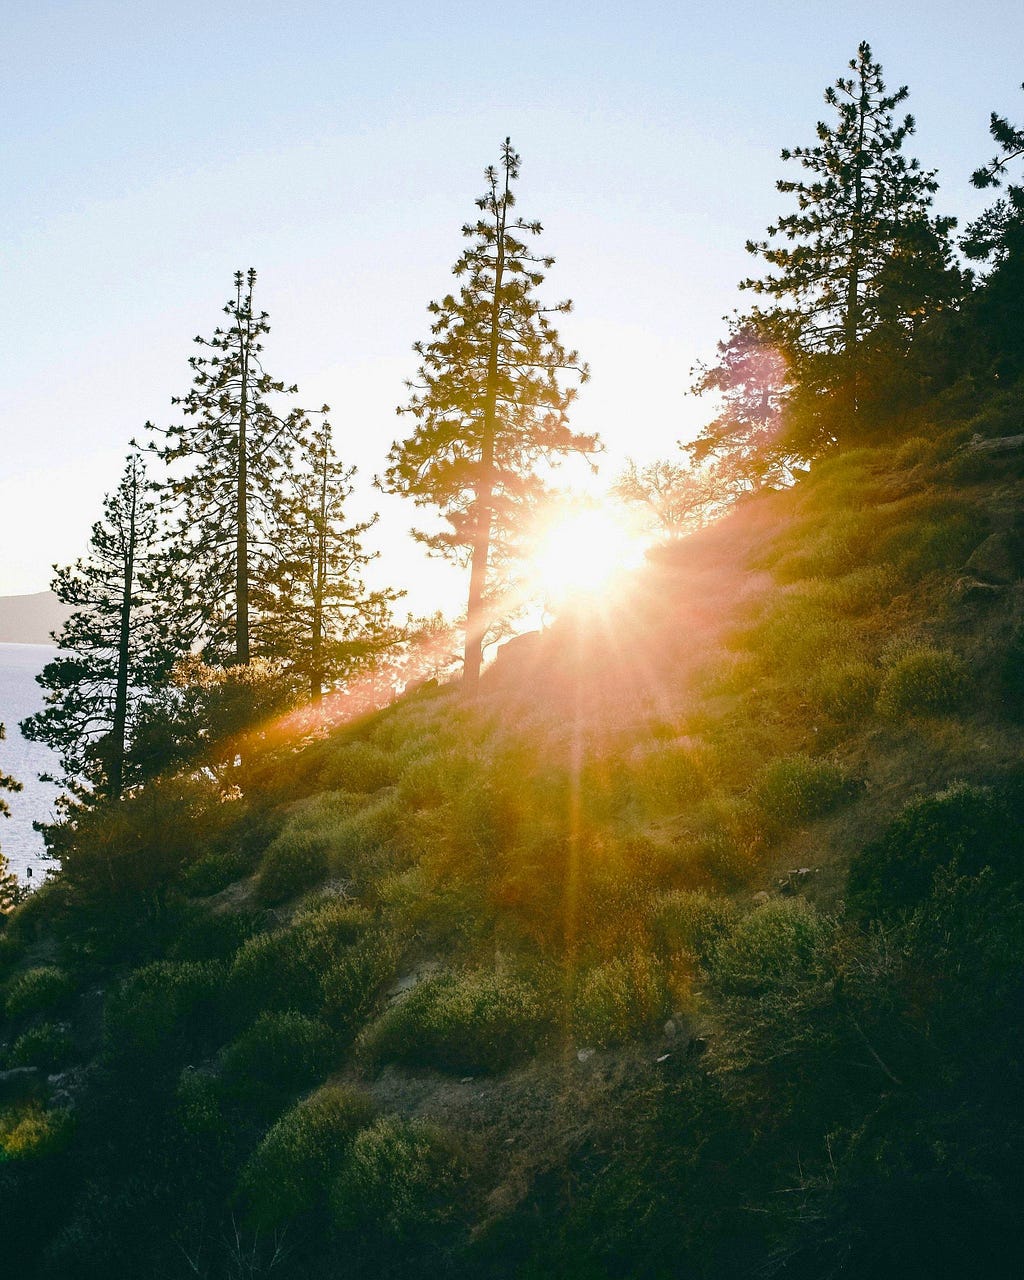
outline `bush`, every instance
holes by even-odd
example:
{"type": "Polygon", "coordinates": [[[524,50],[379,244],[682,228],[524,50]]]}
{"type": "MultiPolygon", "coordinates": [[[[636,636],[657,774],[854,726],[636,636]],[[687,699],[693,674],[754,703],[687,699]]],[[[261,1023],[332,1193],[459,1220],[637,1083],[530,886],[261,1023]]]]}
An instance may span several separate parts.
{"type": "Polygon", "coordinates": [[[328,852],[321,836],[312,832],[289,830],[278,836],[265,852],[259,867],[256,889],[257,900],[270,906],[287,900],[327,879],[330,869],[328,852]]]}
{"type": "Polygon", "coordinates": [[[361,1046],[373,1061],[389,1060],[459,1072],[474,1071],[501,1071],[535,1051],[548,1029],[548,1019],[543,1002],[532,988],[514,977],[481,970],[473,972],[448,972],[422,982],[395,1004],[368,1031],[361,1046]]]}
{"type": "Polygon", "coordinates": [[[733,926],[737,914],[735,905],[725,897],[700,891],[675,891],[661,896],[657,901],[651,924],[653,934],[661,952],[668,955],[681,951],[687,952],[703,963],[712,955],[719,941],[733,926]]]}
{"type": "Polygon", "coordinates": [[[52,1154],[62,1149],[70,1139],[73,1123],[70,1111],[61,1109],[45,1110],[35,1103],[0,1114],[0,1161],[34,1158],[52,1154]]]}
{"type": "Polygon", "coordinates": [[[182,932],[171,951],[170,958],[185,960],[230,960],[235,952],[250,938],[255,936],[266,928],[266,919],[263,913],[244,911],[211,911],[199,908],[182,932]]]}
{"type": "Polygon", "coordinates": [[[630,770],[634,792],[645,806],[654,810],[678,810],[680,806],[706,792],[708,788],[708,761],[690,745],[674,744],[655,744],[632,763],[630,770]]]}
{"type": "Polygon", "coordinates": [[[916,714],[938,714],[954,710],[963,702],[971,686],[964,663],[953,652],[923,647],[908,651],[887,671],[882,681],[876,705],[880,714],[893,718],[916,714]]]}
{"type": "Polygon", "coordinates": [[[396,941],[388,935],[380,932],[371,932],[341,953],[340,957],[323,973],[321,984],[324,1018],[338,1030],[355,1030],[371,1010],[383,985],[394,976],[401,950],[396,941]]]}
{"type": "Polygon", "coordinates": [[[757,775],[753,790],[754,799],[772,827],[786,828],[822,816],[836,807],[845,795],[847,784],[843,771],[834,763],[800,754],[771,761],[757,775]]]}
{"type": "Polygon", "coordinates": [[[356,1134],[373,1120],[375,1105],[365,1094],[339,1086],[325,1086],[299,1102],[273,1125],[248,1161],[242,1173],[239,1186],[255,1225],[262,1229],[275,1227],[311,1207],[327,1192],[341,1165],[356,1134]]]}
{"type": "Polygon", "coordinates": [[[393,1117],[382,1117],[355,1137],[331,1191],[330,1201],[335,1221],[343,1230],[386,1238],[389,1244],[407,1240],[445,1222],[452,1216],[461,1167],[451,1147],[439,1131],[420,1121],[406,1121],[393,1117]]]}
{"type": "Polygon", "coordinates": [[[334,1039],[328,1027],[321,1022],[296,1012],[264,1013],[249,1030],[221,1053],[221,1074],[231,1095],[262,1114],[272,1114],[281,1101],[308,1088],[319,1081],[330,1067],[334,1046],[334,1039]]]}
{"type": "Polygon", "coordinates": [[[774,898],[742,919],[728,936],[723,939],[714,953],[712,971],[717,982],[726,993],[756,994],[763,989],[803,977],[814,965],[829,934],[826,924],[804,898],[774,898]]]}
{"type": "Polygon", "coordinates": [[[234,1002],[242,1014],[254,1015],[261,1010],[298,1010],[315,1013],[320,1003],[319,973],[309,965],[301,934],[293,928],[288,927],[252,936],[239,949],[232,962],[228,977],[228,984],[234,1002]]]}
{"type": "Polygon", "coordinates": [[[48,1072],[56,1071],[67,1063],[74,1055],[74,1045],[66,1027],[47,1022],[31,1028],[18,1037],[6,1054],[7,1067],[34,1066],[48,1072]]]}
{"type": "Polygon", "coordinates": [[[199,897],[212,896],[250,873],[253,859],[243,848],[234,847],[229,850],[207,854],[185,870],[182,880],[184,890],[199,897]]]}
{"type": "Polygon", "coordinates": [[[665,976],[655,959],[638,949],[626,956],[615,958],[592,969],[584,978],[573,1004],[573,1024],[577,1038],[587,1044],[605,1047],[623,1042],[649,1029],[668,1012],[669,998],[665,976]]]}
{"type": "Polygon", "coordinates": [[[142,1054],[148,1057],[164,1057],[185,1047],[204,1044],[218,1034],[225,974],[224,966],[216,962],[187,962],[156,961],[130,974],[108,998],[104,1016],[104,1037],[108,1051],[120,1057],[142,1054]]]}
{"type": "Polygon", "coordinates": [[[864,718],[873,709],[879,686],[880,674],[868,664],[860,662],[846,662],[834,664],[827,662],[812,682],[810,691],[813,702],[827,715],[841,725],[853,724],[864,718]]]}
{"type": "Polygon", "coordinates": [[[961,874],[976,875],[986,864],[1011,877],[1024,873],[1021,857],[1021,823],[1024,813],[1017,789],[1001,794],[988,788],[959,783],[938,794],[906,805],[881,838],[861,851],[852,861],[848,881],[848,901],[855,911],[866,916],[885,916],[914,907],[929,896],[939,868],[953,868],[961,874]]]}
{"type": "Polygon", "coordinates": [[[37,966],[29,969],[17,975],[9,981],[6,988],[4,1005],[7,1017],[16,1018],[58,1006],[73,991],[73,980],[57,966],[37,966]]]}
{"type": "Polygon", "coordinates": [[[230,986],[241,1007],[251,1013],[261,1010],[299,1010],[311,1013],[318,1011],[322,1002],[321,977],[368,925],[370,913],[340,898],[316,899],[297,915],[292,925],[249,938],[235,955],[230,972],[230,986]]]}

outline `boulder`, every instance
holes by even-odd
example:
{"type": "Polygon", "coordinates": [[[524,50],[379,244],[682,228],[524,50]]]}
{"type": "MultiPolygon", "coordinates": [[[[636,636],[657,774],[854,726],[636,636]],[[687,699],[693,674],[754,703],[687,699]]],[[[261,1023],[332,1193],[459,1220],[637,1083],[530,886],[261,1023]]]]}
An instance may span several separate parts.
{"type": "Polygon", "coordinates": [[[964,565],[964,571],[984,583],[1005,584],[1015,582],[1021,576],[1022,552],[1020,536],[1012,531],[1006,530],[992,533],[974,550],[964,565]]]}

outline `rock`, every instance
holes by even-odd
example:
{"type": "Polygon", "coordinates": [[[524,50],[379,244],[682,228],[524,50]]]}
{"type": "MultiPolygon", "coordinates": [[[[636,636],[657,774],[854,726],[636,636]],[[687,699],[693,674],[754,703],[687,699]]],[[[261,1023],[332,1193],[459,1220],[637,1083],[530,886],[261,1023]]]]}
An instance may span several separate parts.
{"type": "Polygon", "coordinates": [[[588,1048],[582,1048],[577,1051],[577,1058],[580,1063],[585,1063],[595,1054],[595,1050],[592,1048],[586,1047],[588,1048]]]}
{"type": "Polygon", "coordinates": [[[986,438],[975,432],[966,448],[971,452],[995,454],[1013,452],[1024,449],[1024,435],[1020,435],[992,438],[986,438]]]}
{"type": "Polygon", "coordinates": [[[986,604],[998,599],[1003,593],[1006,587],[981,581],[975,577],[965,576],[957,579],[951,590],[951,596],[955,602],[970,604],[986,604]]]}
{"type": "Polygon", "coordinates": [[[678,1029],[674,1020],[669,1018],[664,1025],[663,1031],[666,1039],[673,1039],[676,1037],[678,1029]]]}
{"type": "Polygon", "coordinates": [[[1007,584],[1016,581],[1021,575],[1021,549],[1019,536],[1012,531],[1005,530],[991,534],[974,550],[964,565],[964,570],[984,583],[1007,584]]]}
{"type": "Polygon", "coordinates": [[[771,900],[771,895],[765,891],[759,891],[753,895],[752,901],[756,906],[761,906],[767,903],[771,900]]]}

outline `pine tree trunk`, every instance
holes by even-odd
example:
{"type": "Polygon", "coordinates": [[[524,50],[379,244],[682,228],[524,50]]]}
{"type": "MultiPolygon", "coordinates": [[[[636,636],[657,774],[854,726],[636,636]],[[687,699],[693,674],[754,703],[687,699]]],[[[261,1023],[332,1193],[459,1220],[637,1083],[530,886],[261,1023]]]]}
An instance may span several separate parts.
{"type": "Polygon", "coordinates": [[[851,251],[848,274],[844,340],[847,392],[851,424],[857,422],[859,390],[860,270],[864,223],[863,154],[865,141],[867,108],[866,91],[862,81],[859,109],[857,155],[855,164],[853,220],[851,238],[851,251]]]}
{"type": "Polygon", "coordinates": [[[310,667],[310,695],[314,703],[320,702],[323,694],[324,678],[323,649],[324,609],[327,581],[327,509],[328,487],[328,458],[325,446],[322,477],[315,572],[313,588],[313,610],[310,667]]]}
{"type": "Polygon", "coordinates": [[[252,290],[250,286],[245,315],[245,331],[242,335],[242,315],[240,294],[238,320],[242,347],[241,354],[241,379],[238,438],[238,466],[236,504],[236,584],[235,655],[237,664],[246,665],[250,662],[249,628],[248,520],[247,505],[247,428],[249,357],[252,290]]]}
{"type": "Polygon", "coordinates": [[[487,622],[484,605],[491,534],[494,475],[494,454],[497,425],[498,360],[500,336],[500,294],[503,278],[505,250],[505,222],[509,191],[509,171],[506,167],[504,200],[496,214],[496,252],[484,410],[483,435],[481,446],[481,478],[476,497],[476,513],[466,625],[464,657],[463,694],[471,699],[478,691],[484,636],[487,622]]]}
{"type": "Polygon", "coordinates": [[[129,656],[136,533],[138,494],[138,475],[133,471],[131,503],[127,546],[124,552],[124,570],[120,616],[120,625],[115,700],[112,730],[112,750],[109,773],[109,790],[111,798],[119,799],[123,790],[126,747],[127,702],[129,675],[129,656]]]}

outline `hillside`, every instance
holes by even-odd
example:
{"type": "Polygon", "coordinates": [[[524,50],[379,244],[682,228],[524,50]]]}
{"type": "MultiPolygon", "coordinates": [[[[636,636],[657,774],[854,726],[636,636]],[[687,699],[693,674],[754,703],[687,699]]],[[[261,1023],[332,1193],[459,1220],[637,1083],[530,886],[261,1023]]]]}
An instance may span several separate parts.
{"type": "Polygon", "coordinates": [[[60,629],[70,612],[51,591],[0,597],[0,643],[41,644],[52,644],[51,633],[60,629]]]}
{"type": "Polygon", "coordinates": [[[13,914],[0,940],[2,990],[0,1176],[7,1254],[18,1277],[183,1276],[734,1277],[1012,1276],[1019,1268],[1024,773],[1019,766],[1024,677],[1024,452],[984,445],[1020,432],[1022,401],[1008,396],[968,422],[922,418],[899,442],[835,453],[789,490],[751,495],[711,528],[655,551],[615,600],[563,619],[531,645],[512,646],[488,671],[475,704],[431,683],[376,715],[311,741],[286,717],[212,759],[210,771],[159,781],[112,812],[87,815],[61,849],[62,874],[13,914]]]}

